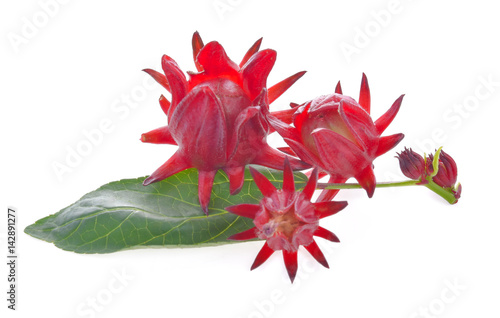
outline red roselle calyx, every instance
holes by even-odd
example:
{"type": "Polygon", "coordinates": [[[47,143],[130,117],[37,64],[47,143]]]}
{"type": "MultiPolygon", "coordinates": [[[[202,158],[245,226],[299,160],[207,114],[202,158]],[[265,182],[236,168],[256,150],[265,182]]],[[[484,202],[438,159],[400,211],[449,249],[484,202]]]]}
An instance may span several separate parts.
{"type": "MultiPolygon", "coordinates": [[[[185,169],[195,167],[199,173],[199,198],[202,209],[207,214],[214,177],[218,170],[223,169],[229,178],[231,195],[239,192],[244,182],[244,169],[247,164],[255,164],[282,170],[285,154],[270,147],[266,141],[266,136],[272,131],[267,120],[269,105],[306,72],[300,72],[267,89],[266,84],[267,78],[276,60],[276,51],[268,49],[259,51],[261,38],[250,48],[239,65],[230,60],[222,46],[214,41],[204,45],[198,33],[194,32],[192,41],[194,62],[199,73],[188,72],[188,80],[175,61],[165,54],[162,59],[162,67],[165,75],[150,69],[144,70],[173,95],[171,103],[162,95],[159,102],[162,109],[168,118],[168,125],[143,134],[141,138],[142,142],[177,145],[180,147],[173,156],[144,181],[144,186],[159,181],[185,169]]],[[[296,159],[290,159],[293,169],[303,169],[310,166],[296,159]]],[[[277,116],[282,117],[280,111],[277,116]]]]}
{"type": "MultiPolygon", "coordinates": [[[[381,135],[394,118],[399,110],[404,95],[400,96],[393,104],[389,110],[374,122],[370,116],[370,93],[367,78],[363,73],[359,102],[348,96],[343,95],[339,81],[334,94],[321,96],[296,107],[297,111],[293,116],[294,127],[286,125],[281,121],[275,118],[270,117],[270,123],[289,145],[292,151],[304,161],[318,168],[324,173],[330,176],[329,183],[343,183],[349,178],[354,177],[366,191],[369,197],[373,195],[376,184],[372,163],[375,158],[387,152],[400,142],[404,136],[402,133],[381,137],[381,135]]],[[[324,190],[318,200],[329,200],[334,197],[338,190],[324,190]]]]}
{"type": "Polygon", "coordinates": [[[228,238],[234,240],[245,240],[257,238],[267,240],[258,254],[251,268],[253,270],[262,264],[276,251],[282,250],[284,262],[289,276],[293,283],[298,266],[297,259],[298,246],[302,245],[319,263],[328,268],[328,263],[312,236],[317,236],[335,242],[339,242],[338,238],[331,232],[319,226],[319,219],[335,214],[347,206],[347,201],[337,202],[332,201],[311,203],[311,198],[316,188],[318,176],[318,168],[314,170],[302,192],[295,192],[294,178],[290,165],[286,159],[283,180],[283,188],[279,190],[274,187],[269,180],[259,172],[251,167],[250,168],[254,181],[264,196],[259,205],[249,204],[243,204],[227,207],[228,211],[237,215],[254,219],[255,227],[228,238]]]}

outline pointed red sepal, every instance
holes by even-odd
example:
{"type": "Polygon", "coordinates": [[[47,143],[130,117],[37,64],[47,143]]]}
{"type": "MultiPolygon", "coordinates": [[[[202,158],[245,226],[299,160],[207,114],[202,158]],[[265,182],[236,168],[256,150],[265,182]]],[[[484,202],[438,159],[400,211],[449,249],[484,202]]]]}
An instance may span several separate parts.
{"type": "Polygon", "coordinates": [[[199,201],[202,209],[207,216],[209,211],[208,206],[210,202],[210,198],[212,190],[214,178],[217,172],[216,170],[212,171],[198,171],[199,175],[198,176],[198,189],[199,201]]]}
{"type": "Polygon", "coordinates": [[[269,88],[268,96],[269,98],[269,104],[270,104],[274,101],[293,85],[296,81],[302,77],[306,72],[307,71],[302,71],[295,74],[276,84],[269,88]]]}
{"type": "Polygon", "coordinates": [[[305,200],[310,201],[313,195],[316,188],[318,177],[318,168],[315,168],[312,173],[307,183],[302,192],[302,196],[303,195],[305,200]]]}
{"type": "Polygon", "coordinates": [[[285,157],[284,163],[283,178],[283,190],[291,195],[295,193],[295,188],[294,177],[293,172],[290,165],[288,157],[285,157]]]}
{"type": "Polygon", "coordinates": [[[166,115],[168,116],[168,112],[171,105],[169,100],[168,101],[162,94],[159,99],[159,103],[162,110],[165,114],[166,115]]]}
{"type": "Polygon", "coordinates": [[[342,94],[341,82],[339,81],[336,86],[335,89],[335,93],[340,94],[342,95],[343,93],[342,94]]]}
{"type": "Polygon", "coordinates": [[[289,105],[291,108],[296,108],[301,105],[296,103],[291,102],[289,105]]]}
{"type": "Polygon", "coordinates": [[[257,228],[255,227],[252,228],[247,230],[233,235],[229,237],[228,236],[228,240],[241,241],[250,240],[256,238],[257,238],[257,228]]]}
{"type": "Polygon", "coordinates": [[[322,265],[327,268],[329,268],[328,262],[327,261],[324,255],[315,241],[313,240],[309,245],[305,246],[304,246],[307,251],[322,265]]]}
{"type": "Polygon", "coordinates": [[[154,70],[150,69],[143,69],[143,71],[150,75],[153,79],[161,85],[169,92],[171,92],[171,89],[169,84],[165,75],[158,72],[154,70]]]}
{"type": "Polygon", "coordinates": [[[308,102],[304,104],[303,103],[303,108],[298,109],[294,116],[293,122],[295,127],[299,133],[302,129],[302,126],[304,122],[309,116],[309,110],[311,106],[312,102],[308,102]]]}
{"type": "Polygon", "coordinates": [[[257,170],[252,167],[248,167],[256,184],[260,191],[265,197],[269,197],[277,190],[273,184],[261,173],[257,170]]]}
{"type": "Polygon", "coordinates": [[[261,44],[263,38],[260,38],[252,45],[246,53],[239,65],[240,68],[242,68],[254,54],[258,52],[260,48],[261,44]]]}
{"type": "Polygon", "coordinates": [[[404,138],[404,134],[400,133],[388,136],[381,137],[379,140],[379,143],[376,154],[377,157],[385,153],[393,148],[404,138]]]}
{"type": "Polygon", "coordinates": [[[229,178],[230,190],[230,195],[234,195],[240,192],[242,187],[243,187],[244,181],[244,167],[232,167],[230,168],[225,168],[224,170],[226,174],[229,178]]]}
{"type": "Polygon", "coordinates": [[[405,95],[403,94],[395,101],[388,111],[375,121],[375,125],[376,129],[379,134],[379,135],[383,133],[388,126],[393,120],[397,114],[400,108],[403,98],[405,95]]]}
{"type": "Polygon", "coordinates": [[[199,72],[203,71],[203,68],[197,59],[198,54],[200,51],[204,46],[203,42],[200,35],[199,34],[197,30],[193,35],[192,40],[193,54],[193,58],[196,68],[199,72]]]}
{"type": "Polygon", "coordinates": [[[225,209],[230,212],[237,215],[248,218],[254,219],[256,215],[259,211],[261,207],[260,205],[250,204],[238,204],[240,205],[235,205],[226,207],[225,209]]]}
{"type": "Polygon", "coordinates": [[[259,252],[255,259],[255,260],[251,267],[251,271],[255,269],[264,263],[274,252],[274,250],[270,248],[268,244],[266,242],[259,252]]]}
{"type": "Polygon", "coordinates": [[[347,201],[318,201],[320,202],[313,203],[314,208],[318,215],[320,219],[330,216],[337,213],[342,210],[348,205],[347,201]]]}
{"type": "Polygon", "coordinates": [[[175,141],[170,133],[168,126],[164,126],[143,134],[141,136],[141,141],[146,143],[161,144],[166,144],[177,145],[176,141],[175,141]]]}
{"type": "Polygon", "coordinates": [[[370,114],[370,91],[366,75],[363,72],[362,79],[360,92],[359,99],[359,103],[362,108],[369,114],[370,114]]]}
{"type": "Polygon", "coordinates": [[[143,185],[147,186],[152,183],[162,180],[171,176],[179,172],[192,167],[190,164],[189,164],[182,158],[178,154],[178,152],[176,152],[161,166],[147,178],[144,180],[143,185]]]}
{"type": "Polygon", "coordinates": [[[282,152],[288,155],[295,156],[297,156],[295,152],[289,147],[278,147],[277,149],[282,152]]]}
{"type": "Polygon", "coordinates": [[[368,196],[370,199],[373,195],[375,190],[376,184],[376,182],[374,172],[371,166],[372,165],[369,165],[358,174],[358,175],[354,176],[359,183],[362,187],[362,188],[366,190],[368,196]]]}
{"type": "MultiPolygon", "coordinates": [[[[265,144],[257,156],[252,162],[252,164],[260,165],[274,169],[282,170],[284,164],[285,154],[265,144]]],[[[292,170],[303,170],[311,167],[310,165],[302,161],[295,158],[289,158],[292,170]]]]}
{"type": "Polygon", "coordinates": [[[184,74],[177,64],[173,59],[166,55],[162,56],[162,67],[171,90],[172,97],[171,106],[169,110],[169,115],[171,115],[179,102],[185,97],[188,91],[187,81],[184,74]]]}
{"type": "Polygon", "coordinates": [[[291,124],[293,120],[293,115],[295,114],[296,110],[296,109],[291,108],[291,109],[276,111],[275,111],[270,114],[282,122],[287,124],[291,124]]]}
{"type": "MultiPolygon", "coordinates": [[[[294,139],[292,140],[300,141],[301,139],[299,132],[295,127],[290,126],[284,122],[274,116],[274,112],[267,116],[267,118],[269,123],[272,127],[274,129],[284,138],[294,139]]],[[[294,112],[296,111],[292,109],[294,112]]]]}
{"type": "Polygon", "coordinates": [[[202,48],[198,54],[197,59],[203,69],[205,74],[209,76],[225,74],[234,76],[238,72],[239,68],[227,55],[223,47],[216,41],[212,41],[207,44],[202,48]]]}
{"type": "Polygon", "coordinates": [[[285,265],[286,268],[290,279],[293,284],[294,279],[295,279],[298,267],[297,252],[298,251],[290,252],[283,250],[283,257],[285,265]]]}
{"type": "Polygon", "coordinates": [[[336,235],[330,231],[326,229],[319,226],[317,230],[315,231],[313,235],[317,236],[330,241],[335,242],[340,242],[340,241],[336,235]]]}
{"type": "Polygon", "coordinates": [[[247,63],[243,67],[240,71],[242,76],[243,82],[243,88],[248,94],[252,101],[262,90],[266,86],[267,78],[276,60],[276,51],[269,49],[265,49],[267,50],[260,51],[253,55],[247,63]]]}

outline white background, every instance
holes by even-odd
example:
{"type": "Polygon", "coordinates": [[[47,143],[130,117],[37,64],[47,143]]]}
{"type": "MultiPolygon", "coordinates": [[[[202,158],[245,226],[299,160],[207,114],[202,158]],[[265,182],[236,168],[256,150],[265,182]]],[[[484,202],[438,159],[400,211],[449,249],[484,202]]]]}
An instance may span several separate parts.
{"type": "MultiPolygon", "coordinates": [[[[500,57],[498,8],[486,0],[470,2],[417,0],[337,1],[249,1],[241,0],[175,1],[27,1],[1,2],[0,64],[2,156],[0,210],[16,207],[18,215],[18,308],[15,313],[6,309],[7,267],[3,264],[0,279],[2,317],[99,317],[385,317],[442,317],[500,317],[500,283],[498,181],[498,129],[500,93],[500,57]],[[107,182],[150,174],[174,152],[174,146],[141,144],[140,134],[164,125],[167,121],[156,101],[164,89],[146,80],[143,68],[161,69],[160,58],[165,53],[175,59],[183,70],[194,70],[191,53],[191,35],[197,29],[206,43],[217,39],[237,63],[251,44],[264,36],[262,48],[274,48],[279,56],[267,83],[273,84],[303,69],[309,72],[271,106],[274,110],[287,108],[289,102],[301,102],[322,94],[332,93],[337,80],[342,80],[344,93],[357,99],[362,72],[367,73],[372,93],[372,115],[377,119],[401,93],[406,95],[400,112],[385,134],[404,132],[406,137],[395,149],[375,161],[378,181],[400,180],[395,152],[406,146],[423,153],[442,145],[457,161],[464,197],[452,207],[425,188],[378,189],[372,199],[356,189],[338,196],[349,201],[347,209],[321,223],[340,237],[342,244],[321,242],[331,269],[321,268],[304,249],[299,256],[299,276],[292,286],[288,280],[281,257],[277,254],[253,273],[248,270],[262,243],[246,243],[212,248],[135,250],[105,255],[80,255],[64,251],[21,232],[26,226],[73,203],[84,194],[107,182]],[[104,119],[112,127],[82,155],[80,162],[68,162],[68,154],[86,142],[85,132],[96,130],[104,119]],[[56,162],[72,170],[60,176],[52,168],[56,162]],[[354,50],[346,54],[341,48],[349,46],[354,50]]],[[[1,217],[0,254],[6,255],[6,215],[1,217]]],[[[274,135],[269,141],[276,145],[282,142],[274,135]]]]}

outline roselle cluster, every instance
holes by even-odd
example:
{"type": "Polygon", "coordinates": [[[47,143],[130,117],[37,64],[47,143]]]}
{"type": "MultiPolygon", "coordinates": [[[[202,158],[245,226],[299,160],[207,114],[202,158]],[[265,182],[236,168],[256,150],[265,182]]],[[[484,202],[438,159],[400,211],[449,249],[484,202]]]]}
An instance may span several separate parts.
{"type": "MultiPolygon", "coordinates": [[[[250,167],[251,174],[263,197],[259,204],[243,204],[227,207],[228,211],[237,215],[253,219],[254,227],[229,238],[233,240],[261,239],[265,241],[251,268],[257,268],[276,251],[281,251],[289,277],[293,283],[297,270],[297,253],[301,245],[322,265],[329,267],[313,236],[337,242],[339,238],[319,225],[319,220],[336,213],[346,207],[347,203],[332,201],[339,189],[324,187],[316,202],[311,202],[319,178],[329,175],[329,183],[343,184],[350,178],[355,178],[370,198],[374,195],[376,184],[373,161],[395,147],[404,137],[403,133],[381,136],[399,112],[404,95],[400,96],[384,114],[374,121],[371,116],[371,98],[367,77],[363,73],[358,101],[344,94],[339,81],[333,94],[319,96],[299,105],[292,103],[290,110],[270,112],[269,106],[306,72],[299,72],[267,89],[267,78],[276,60],[276,51],[269,49],[260,51],[261,38],[250,48],[239,64],[233,62],[219,43],[214,41],[205,45],[196,31],[192,38],[193,56],[197,72],[188,72],[188,79],[173,59],[165,54],[162,59],[163,74],[150,69],[145,70],[172,95],[170,102],[162,94],[159,103],[168,120],[168,125],[143,134],[141,140],[148,143],[178,145],[176,153],[144,181],[144,186],[162,180],[183,170],[195,167],[198,171],[198,195],[201,208],[208,216],[213,182],[217,170],[223,170],[229,178],[230,195],[240,192],[244,182],[244,171],[247,164],[260,165],[284,171],[283,186],[279,190],[258,171],[250,167]],[[302,191],[296,191],[292,170],[308,169],[309,180],[302,191]],[[273,132],[279,133],[289,147],[274,149],[267,144],[266,137],[273,132]]],[[[445,189],[460,198],[461,186],[456,183],[457,169],[454,160],[444,152],[425,158],[406,148],[398,156],[403,173],[409,178],[427,186],[436,192],[445,189]]]]}

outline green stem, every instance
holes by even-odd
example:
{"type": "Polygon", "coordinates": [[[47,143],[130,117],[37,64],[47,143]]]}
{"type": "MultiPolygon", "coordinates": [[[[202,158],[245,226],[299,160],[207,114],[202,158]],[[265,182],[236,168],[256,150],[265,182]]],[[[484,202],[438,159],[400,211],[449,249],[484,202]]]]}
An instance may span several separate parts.
{"type": "Polygon", "coordinates": [[[442,197],[443,198],[449,203],[452,204],[456,203],[458,201],[454,194],[451,191],[440,186],[431,180],[430,179],[429,183],[425,184],[426,187],[442,197]]]}
{"type": "MultiPolygon", "coordinates": [[[[428,183],[424,184],[423,185],[445,199],[448,203],[453,204],[457,202],[455,196],[449,189],[445,189],[438,185],[429,178],[428,183]]],[[[361,185],[357,183],[317,183],[317,189],[339,189],[337,190],[346,189],[362,189],[361,185]]],[[[376,186],[378,188],[401,187],[407,186],[422,185],[420,180],[406,180],[408,181],[390,182],[385,182],[377,183],[376,186]]]]}

